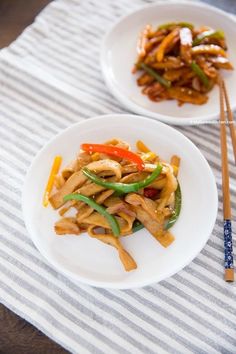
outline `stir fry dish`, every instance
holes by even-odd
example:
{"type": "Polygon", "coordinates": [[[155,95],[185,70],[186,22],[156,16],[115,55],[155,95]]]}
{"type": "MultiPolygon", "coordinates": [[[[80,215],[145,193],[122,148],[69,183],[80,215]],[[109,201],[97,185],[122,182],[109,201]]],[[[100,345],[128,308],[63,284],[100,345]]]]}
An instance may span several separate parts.
{"type": "Polygon", "coordinates": [[[132,151],[130,145],[126,142],[115,138],[102,144],[83,143],[77,157],[66,167],[60,171],[60,157],[56,157],[53,164],[44,196],[43,203],[46,207],[48,200],[54,209],[57,209],[60,216],[54,227],[57,235],[79,235],[85,232],[91,237],[96,239],[115,248],[126,271],[136,269],[137,265],[134,259],[124,248],[122,244],[122,237],[134,237],[135,232],[145,227],[149,232],[163,247],[167,247],[175,240],[169,230],[175,223],[180,213],[181,205],[181,192],[177,177],[180,161],[179,156],[173,155],[169,163],[162,160],[156,153],[152,151],[141,141],[136,141],[136,152],[132,151]]]}
{"type": "Polygon", "coordinates": [[[227,48],[225,36],[223,30],[216,30],[206,26],[195,28],[192,24],[184,22],[177,23],[168,23],[155,28],[150,25],[146,26],[139,36],[137,47],[138,56],[132,73],[141,72],[137,80],[137,85],[142,87],[142,93],[148,96],[151,101],[158,102],[168,100],[177,100],[180,107],[183,103],[189,103],[199,105],[206,103],[208,99],[207,93],[213,88],[217,81],[220,69],[233,70],[233,66],[227,57],[227,48]]]}

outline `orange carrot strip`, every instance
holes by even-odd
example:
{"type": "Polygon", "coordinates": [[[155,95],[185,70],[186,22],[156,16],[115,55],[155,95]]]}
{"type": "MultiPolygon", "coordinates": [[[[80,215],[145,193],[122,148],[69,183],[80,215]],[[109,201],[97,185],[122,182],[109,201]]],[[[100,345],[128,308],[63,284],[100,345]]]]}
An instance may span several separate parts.
{"type": "Polygon", "coordinates": [[[136,143],[136,147],[137,147],[139,151],[146,153],[150,152],[150,149],[142,142],[144,141],[138,140],[136,143]]]}
{"type": "Polygon", "coordinates": [[[51,190],[52,190],[56,174],[57,174],[60,168],[62,160],[62,157],[60,156],[56,156],[54,159],[53,165],[52,165],[50,173],[47,184],[45,190],[43,198],[43,206],[46,207],[48,206],[49,201],[49,197],[51,190]]]}

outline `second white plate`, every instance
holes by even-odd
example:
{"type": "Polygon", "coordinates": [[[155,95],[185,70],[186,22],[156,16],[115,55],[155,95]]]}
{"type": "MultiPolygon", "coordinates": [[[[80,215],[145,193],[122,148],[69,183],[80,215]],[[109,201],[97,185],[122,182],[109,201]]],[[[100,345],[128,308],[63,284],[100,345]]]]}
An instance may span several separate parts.
{"type": "MultiPolygon", "coordinates": [[[[230,60],[236,68],[236,21],[234,16],[213,7],[198,2],[188,1],[166,1],[168,0],[141,8],[118,21],[109,32],[104,39],[101,51],[101,65],[103,74],[107,85],[115,97],[125,106],[130,110],[140,114],[155,118],[166,123],[183,125],[196,124],[218,118],[219,114],[219,94],[216,86],[210,94],[208,102],[201,106],[186,104],[179,108],[176,101],[169,101],[157,103],[151,101],[142,93],[136,82],[137,77],[130,72],[136,59],[136,46],[138,35],[146,24],[151,24],[155,27],[160,24],[178,21],[183,21],[190,22],[197,26],[206,25],[216,29],[223,29],[225,33],[228,46],[228,51],[230,60]]],[[[236,108],[236,101],[235,97],[236,87],[236,71],[223,72],[230,97],[232,109],[236,108]]]]}

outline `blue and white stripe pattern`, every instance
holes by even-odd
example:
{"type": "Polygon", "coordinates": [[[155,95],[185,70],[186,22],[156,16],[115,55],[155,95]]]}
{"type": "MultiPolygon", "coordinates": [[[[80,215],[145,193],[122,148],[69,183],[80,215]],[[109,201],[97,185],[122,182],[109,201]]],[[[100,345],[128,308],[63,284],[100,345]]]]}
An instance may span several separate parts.
{"type": "Polygon", "coordinates": [[[234,268],[233,255],[233,248],[232,233],[231,220],[225,219],[224,222],[224,241],[225,259],[225,269],[232,269],[234,268]]]}
{"type": "MultiPolygon", "coordinates": [[[[97,60],[102,36],[118,17],[150,1],[140,0],[99,1],[93,0],[58,0],[49,5],[30,28],[25,31],[19,39],[8,48],[0,52],[0,204],[0,298],[3,303],[73,353],[88,354],[155,354],[176,353],[214,354],[218,353],[231,354],[236,353],[236,289],[234,283],[226,283],[223,278],[224,244],[222,228],[222,202],[219,137],[219,126],[212,125],[178,128],[196,144],[208,160],[215,174],[219,192],[219,213],[214,230],[207,244],[199,255],[188,267],[169,279],[141,289],[123,291],[99,289],[77,283],[56,272],[39,254],[25,229],[21,209],[21,191],[26,172],[35,155],[47,141],[72,123],[97,115],[115,112],[125,112],[124,108],[112,97],[104,84],[97,60]]],[[[236,175],[231,146],[229,152],[230,157],[232,210],[236,210],[236,175]]],[[[233,5],[231,1],[228,11],[233,11],[233,5]]]]}

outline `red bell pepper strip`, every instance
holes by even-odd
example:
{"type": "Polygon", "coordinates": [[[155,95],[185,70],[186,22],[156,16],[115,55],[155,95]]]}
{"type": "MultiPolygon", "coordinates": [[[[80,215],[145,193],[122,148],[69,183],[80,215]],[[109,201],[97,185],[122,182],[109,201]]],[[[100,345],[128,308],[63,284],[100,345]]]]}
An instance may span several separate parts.
{"type": "Polygon", "coordinates": [[[92,144],[86,143],[81,145],[81,149],[87,152],[92,153],[96,152],[100,153],[104,153],[110,155],[118,157],[123,158],[137,165],[138,170],[140,171],[144,169],[144,163],[140,156],[130,151],[117,147],[108,145],[98,144],[92,144]]]}
{"type": "Polygon", "coordinates": [[[158,190],[154,188],[148,187],[146,188],[144,188],[144,196],[148,198],[152,199],[156,197],[158,193],[158,190]]]}

